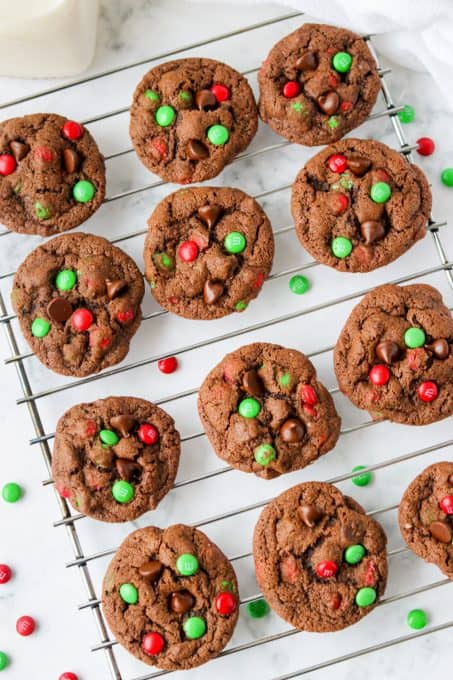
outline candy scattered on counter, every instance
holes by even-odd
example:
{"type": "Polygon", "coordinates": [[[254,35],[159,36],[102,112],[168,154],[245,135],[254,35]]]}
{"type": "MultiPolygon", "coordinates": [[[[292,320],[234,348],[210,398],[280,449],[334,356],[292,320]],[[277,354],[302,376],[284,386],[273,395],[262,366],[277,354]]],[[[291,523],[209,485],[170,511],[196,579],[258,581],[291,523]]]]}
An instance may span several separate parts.
{"type": "Polygon", "coordinates": [[[310,282],[305,276],[301,275],[296,275],[290,278],[289,284],[289,288],[294,294],[301,295],[307,292],[310,288],[310,282]]]}
{"type": "Polygon", "coordinates": [[[162,359],[160,359],[157,364],[159,369],[162,373],[169,374],[173,373],[177,369],[178,365],[178,361],[176,357],[172,356],[173,357],[169,357],[162,359]]]}
{"type": "Polygon", "coordinates": [[[435,148],[435,142],[431,138],[427,137],[422,137],[417,140],[416,139],[417,147],[416,151],[421,155],[424,156],[429,156],[434,152],[435,148]]]}
{"type": "Polygon", "coordinates": [[[16,623],[16,632],[22,636],[28,636],[32,634],[35,630],[36,624],[33,618],[25,615],[19,618],[16,623]]]}
{"type": "Polygon", "coordinates": [[[10,580],[12,576],[12,572],[9,566],[5,564],[0,564],[0,584],[5,584],[10,580]]]}
{"type": "Polygon", "coordinates": [[[268,604],[264,598],[260,598],[252,601],[247,604],[247,611],[248,615],[252,618],[262,618],[268,614],[270,610],[270,608],[268,604]]]}
{"type": "Polygon", "coordinates": [[[400,122],[404,124],[412,122],[415,118],[415,110],[412,106],[408,105],[405,105],[403,109],[403,110],[398,112],[397,115],[400,121],[400,122]]]}
{"type": "Polygon", "coordinates": [[[9,503],[15,503],[21,498],[22,494],[22,490],[18,483],[11,482],[4,485],[2,489],[2,496],[5,501],[9,503]]]}
{"type": "Polygon", "coordinates": [[[3,671],[9,664],[9,658],[5,652],[0,651],[0,671],[3,671]]]}
{"type": "MultiPolygon", "coordinates": [[[[372,480],[372,472],[367,472],[356,476],[352,477],[351,481],[357,486],[365,486],[369,484],[372,480]]],[[[366,469],[366,466],[362,465],[358,465],[353,468],[351,472],[357,472],[361,470],[366,469]]]]}
{"type": "Polygon", "coordinates": [[[444,185],[448,187],[453,187],[453,167],[451,168],[445,168],[441,173],[441,180],[444,185]]]}
{"type": "Polygon", "coordinates": [[[412,628],[418,630],[424,628],[428,622],[428,618],[426,613],[421,609],[414,609],[409,611],[407,615],[407,625],[412,628]]]}

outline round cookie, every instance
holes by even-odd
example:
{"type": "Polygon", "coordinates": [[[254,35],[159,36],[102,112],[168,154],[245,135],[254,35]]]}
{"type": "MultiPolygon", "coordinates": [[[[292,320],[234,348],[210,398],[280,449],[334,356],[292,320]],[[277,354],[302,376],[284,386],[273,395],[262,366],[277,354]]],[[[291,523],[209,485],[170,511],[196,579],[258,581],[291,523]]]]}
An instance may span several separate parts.
{"type": "Polygon", "coordinates": [[[149,71],[136,88],[131,108],[130,135],[137,154],[144,165],[167,182],[182,184],[203,181],[216,176],[236,155],[247,147],[256,133],[258,117],[256,104],[249,84],[243,76],[231,67],[215,60],[204,58],[185,58],[160,64],[149,71]]]}
{"type": "Polygon", "coordinates": [[[131,520],[156,507],[172,486],[177,473],[180,451],[180,438],[172,418],[158,406],[142,399],[131,397],[111,397],[94,402],[75,405],[63,414],[57,424],[52,461],[52,476],[59,494],[68,499],[76,510],[95,519],[110,522],[119,522],[131,520]]]}
{"type": "Polygon", "coordinates": [[[40,113],[10,119],[0,123],[0,221],[9,229],[15,232],[48,236],[74,228],[86,220],[100,207],[105,195],[105,173],[104,160],[93,138],[86,128],[76,122],[56,114],[40,113]]]}
{"type": "Polygon", "coordinates": [[[103,583],[102,607],[110,628],[120,643],[131,653],[145,663],[167,670],[183,670],[196,667],[217,656],[232,636],[238,618],[239,600],[236,577],[232,565],[220,549],[200,530],[178,523],[164,530],[151,526],[135,531],[124,540],[108,568],[103,583]]]}
{"type": "Polygon", "coordinates": [[[416,477],[407,488],[401,500],[399,508],[399,522],[401,533],[410,550],[427,562],[435,564],[448,578],[453,580],[453,462],[440,462],[429,466],[416,477]]]}
{"type": "Polygon", "coordinates": [[[148,222],[149,229],[144,248],[145,275],[150,284],[152,293],[160,305],[169,311],[189,319],[216,319],[231,313],[243,311],[251,300],[257,296],[272,267],[274,244],[272,229],[266,214],[254,199],[238,189],[206,187],[196,187],[179,190],[169,195],[157,205],[148,222]]]}
{"type": "Polygon", "coordinates": [[[340,420],[331,396],[324,386],[317,380],[315,368],[306,356],[295,350],[268,343],[255,343],[242,347],[227,355],[206,377],[199,391],[198,410],[205,431],[217,455],[236,468],[246,472],[252,472],[265,479],[270,479],[284,473],[303,468],[334,447],[340,432],[340,420]]]}
{"type": "Polygon", "coordinates": [[[255,528],[253,546],[257,581],[264,596],[274,610],[285,620],[300,630],[316,632],[329,632],[342,629],[360,620],[372,610],[384,593],[387,577],[386,536],[381,526],[366,514],[359,504],[329,483],[309,482],[294,486],[280,495],[263,509],[255,528]]]}
{"type": "Polygon", "coordinates": [[[32,350],[40,361],[57,373],[74,376],[87,376],[121,361],[128,352],[130,341],[141,323],[141,302],[144,292],[143,276],[132,259],[125,253],[101,237],[83,233],[61,235],[48,241],[31,252],[19,267],[14,278],[11,299],[23,333],[32,350]]]}
{"type": "Polygon", "coordinates": [[[310,159],[298,175],[293,185],[291,205],[297,235],[301,243],[316,260],[341,271],[352,272],[367,272],[391,262],[408,250],[415,242],[425,236],[431,209],[431,194],[426,177],[418,167],[411,164],[397,152],[377,141],[348,138],[324,149],[310,159]]]}
{"type": "Polygon", "coordinates": [[[260,91],[259,112],[262,119],[276,132],[288,140],[309,146],[333,143],[366,119],[374,105],[380,88],[380,81],[375,61],[363,39],[358,35],[346,29],[325,25],[307,23],[275,44],[260,68],[258,79],[260,91]]]}
{"type": "Polygon", "coordinates": [[[424,284],[415,284],[402,287],[390,283],[378,287],[366,295],[352,311],[336,343],[334,354],[335,370],[340,389],[357,407],[368,411],[374,420],[387,419],[394,422],[415,425],[425,425],[453,415],[453,320],[438,291],[432,287],[424,284]]]}

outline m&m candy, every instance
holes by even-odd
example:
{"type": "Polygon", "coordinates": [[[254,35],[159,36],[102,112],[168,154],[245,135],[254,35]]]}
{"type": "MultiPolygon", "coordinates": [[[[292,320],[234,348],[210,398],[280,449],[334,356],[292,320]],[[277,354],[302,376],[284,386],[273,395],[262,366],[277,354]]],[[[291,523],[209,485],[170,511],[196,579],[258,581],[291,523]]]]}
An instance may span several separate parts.
{"type": "Polygon", "coordinates": [[[283,87],[283,95],[287,98],[293,98],[297,96],[301,91],[301,86],[299,82],[293,81],[287,81],[283,87]]]}
{"type": "Polygon", "coordinates": [[[215,124],[208,128],[207,133],[208,140],[214,145],[218,146],[223,145],[228,141],[229,137],[229,133],[228,129],[224,126],[220,124],[215,124]]]}
{"type": "Polygon", "coordinates": [[[19,484],[13,482],[9,482],[4,485],[2,489],[2,496],[5,501],[9,503],[15,503],[21,498],[22,494],[22,489],[19,484]]]}
{"type": "Polygon", "coordinates": [[[407,347],[411,348],[415,348],[422,347],[425,343],[426,337],[424,332],[421,328],[417,327],[410,327],[405,331],[404,338],[405,343],[407,347]]]}
{"type": "Polygon", "coordinates": [[[414,629],[418,630],[423,628],[427,625],[428,618],[426,614],[423,610],[419,609],[414,609],[409,611],[407,615],[407,619],[406,619],[408,626],[414,629]]]}
{"type": "Polygon", "coordinates": [[[232,254],[238,254],[244,251],[246,247],[246,239],[244,235],[240,232],[236,231],[232,231],[227,234],[224,239],[224,246],[227,251],[232,254]]]}
{"type": "Polygon", "coordinates": [[[382,364],[378,364],[373,366],[369,372],[369,379],[371,383],[377,386],[382,386],[388,383],[390,379],[390,371],[387,366],[382,364]]]}
{"type": "Polygon", "coordinates": [[[178,571],[181,575],[188,576],[194,575],[198,571],[199,567],[199,563],[196,557],[197,556],[187,553],[179,555],[176,561],[176,567],[178,571]]]}
{"type": "Polygon", "coordinates": [[[438,389],[437,384],[431,381],[427,381],[420,384],[417,389],[417,394],[421,401],[426,402],[430,402],[436,399],[438,395],[438,389]]]}
{"type": "Polygon", "coordinates": [[[352,65],[352,56],[347,52],[337,52],[334,56],[332,60],[332,66],[336,71],[341,73],[345,73],[349,71],[352,65]]]}
{"type": "Polygon", "coordinates": [[[339,236],[334,238],[331,245],[332,252],[334,256],[340,259],[343,259],[350,255],[352,251],[352,243],[349,238],[339,236]]]}
{"type": "Polygon", "coordinates": [[[415,110],[412,106],[408,105],[405,105],[402,110],[397,113],[398,119],[399,117],[400,122],[404,124],[412,122],[415,118],[415,110]]]}
{"type": "Polygon", "coordinates": [[[228,616],[232,614],[237,608],[237,598],[232,592],[228,591],[224,591],[217,594],[215,598],[215,606],[218,613],[223,616],[228,616]]]}
{"type": "Polygon", "coordinates": [[[142,649],[146,654],[151,656],[155,656],[162,652],[164,648],[165,644],[164,638],[159,633],[155,632],[149,632],[143,637],[142,642],[142,649]]]}
{"type": "Polygon", "coordinates": [[[337,563],[331,560],[324,560],[316,565],[316,571],[317,575],[321,578],[330,578],[336,575],[338,571],[339,567],[338,567],[337,563]]]}
{"type": "Polygon", "coordinates": [[[252,618],[262,618],[268,614],[270,610],[270,608],[268,604],[264,598],[260,598],[247,603],[247,611],[248,615],[252,618]]]}
{"type": "Polygon", "coordinates": [[[183,629],[186,635],[190,639],[197,639],[201,637],[205,634],[206,630],[206,624],[205,620],[201,617],[197,616],[194,616],[187,618],[183,625],[183,629]]]}
{"type": "Polygon", "coordinates": [[[12,573],[12,572],[9,566],[5,564],[0,564],[0,584],[5,584],[11,579],[12,573]]]}
{"type": "MultiPolygon", "coordinates": [[[[441,180],[444,185],[448,187],[453,187],[453,168],[445,168],[441,173],[441,180]]],[[[1,175],[1,171],[0,169],[0,173],[1,175]]]]}
{"type": "Polygon", "coordinates": [[[268,465],[272,461],[276,459],[276,453],[275,449],[272,445],[264,443],[255,448],[254,453],[254,458],[256,462],[264,467],[268,465]]]}
{"type": "Polygon", "coordinates": [[[335,173],[344,173],[348,166],[347,158],[344,155],[340,154],[334,154],[330,156],[327,163],[330,170],[335,173]]]}
{"type": "Polygon", "coordinates": [[[2,154],[0,157],[0,175],[6,176],[14,172],[17,164],[13,156],[8,154],[2,154]]]}
{"type": "Polygon", "coordinates": [[[374,202],[379,204],[384,203],[390,199],[391,193],[391,188],[388,183],[380,181],[372,185],[370,193],[371,198],[374,202]]]}
{"type": "Polygon", "coordinates": [[[129,583],[125,583],[120,586],[119,592],[121,599],[128,604],[136,604],[138,601],[138,590],[133,584],[129,583]]]}
{"type": "Polygon", "coordinates": [[[65,672],[60,675],[58,680],[78,680],[78,676],[75,674],[71,672],[65,672]]]}
{"type": "Polygon", "coordinates": [[[228,87],[222,84],[215,84],[209,89],[214,95],[217,101],[217,102],[221,102],[226,101],[232,96],[228,87]]]}
{"type": "Polygon", "coordinates": [[[65,137],[71,140],[75,140],[80,138],[83,134],[83,127],[78,123],[74,121],[68,120],[63,126],[62,131],[65,137]]]}
{"type": "Polygon", "coordinates": [[[364,546],[360,544],[355,544],[348,547],[345,551],[344,556],[344,560],[349,564],[354,565],[359,563],[363,558],[366,552],[364,546]]]}
{"type": "Polygon", "coordinates": [[[135,494],[134,487],[128,482],[124,480],[116,480],[113,485],[112,490],[112,494],[115,500],[120,503],[124,504],[128,503],[133,500],[135,494]]]}
{"type": "MultiPolygon", "coordinates": [[[[447,495],[441,499],[439,504],[441,509],[445,514],[449,515],[453,515],[453,495],[447,495]]],[[[1,565],[0,567],[0,576],[1,574],[1,565]]]]}
{"type": "Polygon", "coordinates": [[[199,250],[198,246],[196,242],[192,240],[187,240],[180,244],[178,251],[178,255],[181,261],[188,263],[193,261],[197,258],[199,250]]]}
{"type": "Polygon", "coordinates": [[[90,181],[86,180],[80,180],[73,186],[72,193],[75,200],[80,203],[85,203],[90,201],[93,197],[95,193],[95,187],[90,181]]]}
{"type": "Polygon", "coordinates": [[[176,113],[172,106],[167,105],[163,105],[158,108],[155,113],[155,120],[160,127],[167,127],[171,125],[176,117],[176,113]]]}
{"type": "Polygon", "coordinates": [[[55,284],[58,290],[63,291],[67,291],[72,289],[75,285],[77,281],[77,276],[75,272],[71,270],[60,270],[55,279],[55,284]]]}
{"type": "Polygon", "coordinates": [[[153,445],[158,442],[159,438],[159,432],[155,426],[151,424],[147,423],[143,423],[139,428],[137,432],[138,437],[144,444],[149,445],[153,445]]]}
{"type": "MultiPolygon", "coordinates": [[[[357,486],[366,486],[371,482],[372,478],[372,472],[366,472],[361,474],[353,476],[351,481],[357,486]]],[[[366,469],[366,466],[362,465],[358,465],[352,468],[352,472],[357,472],[366,469]]]]}
{"type": "Polygon", "coordinates": [[[16,632],[22,636],[27,636],[31,635],[34,631],[36,626],[35,622],[33,618],[29,616],[21,616],[16,623],[16,632]]]}
{"type": "Polygon", "coordinates": [[[110,447],[116,445],[119,441],[119,437],[113,430],[104,429],[99,432],[99,436],[103,444],[110,447]]]}
{"type": "Polygon", "coordinates": [[[9,658],[5,652],[1,651],[0,652],[0,671],[4,670],[9,664],[9,658]]]}
{"type": "Polygon", "coordinates": [[[305,276],[301,275],[294,275],[289,282],[289,287],[291,291],[295,294],[300,295],[305,293],[309,290],[310,286],[309,280],[305,276]]]}
{"type": "Polygon", "coordinates": [[[375,602],[377,595],[376,591],[370,587],[364,587],[359,590],[356,594],[355,600],[356,604],[360,607],[365,607],[369,606],[375,602]]]}
{"type": "Polygon", "coordinates": [[[93,313],[92,315],[91,311],[85,308],[79,308],[74,311],[71,318],[71,322],[73,327],[76,331],[82,332],[88,330],[92,324],[94,320],[93,313]]]}
{"type": "Polygon", "coordinates": [[[173,357],[168,357],[158,360],[157,364],[158,368],[162,373],[167,374],[171,374],[176,370],[178,366],[178,362],[176,357],[172,356],[173,357]]]}
{"type": "Polygon", "coordinates": [[[239,404],[238,410],[240,415],[245,418],[254,418],[258,416],[261,410],[261,406],[260,402],[255,399],[251,397],[249,397],[242,400],[239,404]]]}
{"type": "Polygon", "coordinates": [[[41,317],[38,317],[33,320],[31,327],[31,331],[33,336],[39,338],[45,337],[50,331],[51,325],[47,320],[41,317]]]}
{"type": "Polygon", "coordinates": [[[427,137],[421,137],[416,141],[417,147],[416,151],[423,156],[429,156],[434,152],[435,148],[435,143],[431,138],[427,137]]]}

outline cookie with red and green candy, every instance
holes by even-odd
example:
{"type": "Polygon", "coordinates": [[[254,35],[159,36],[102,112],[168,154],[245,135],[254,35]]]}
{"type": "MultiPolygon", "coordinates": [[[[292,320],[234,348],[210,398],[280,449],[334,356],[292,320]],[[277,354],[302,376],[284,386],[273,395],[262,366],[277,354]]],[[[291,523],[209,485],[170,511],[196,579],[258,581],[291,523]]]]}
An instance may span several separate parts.
{"type": "Polygon", "coordinates": [[[344,272],[368,272],[395,260],[426,235],[432,202],[430,189],[426,177],[416,165],[410,163],[399,153],[378,141],[347,138],[324,149],[309,160],[299,173],[293,185],[291,205],[297,236],[304,247],[317,261],[344,272]]]}
{"type": "Polygon", "coordinates": [[[19,266],[13,281],[11,300],[25,338],[38,359],[53,371],[66,375],[85,376],[97,372],[122,360],[128,352],[130,342],[141,322],[141,303],[144,292],[143,276],[133,260],[124,252],[101,237],[83,233],[72,233],[57,237],[34,249],[19,266]]]}
{"type": "Polygon", "coordinates": [[[234,312],[242,312],[258,294],[271,269],[274,251],[274,242],[271,224],[257,201],[239,189],[226,187],[194,187],[181,189],[169,195],[159,203],[148,220],[148,231],[144,249],[145,275],[150,285],[152,294],[158,303],[169,311],[189,319],[215,319],[234,312]]]}
{"type": "Polygon", "coordinates": [[[182,184],[203,181],[217,175],[239,153],[246,148],[256,133],[258,118],[257,109],[252,91],[246,79],[230,66],[208,58],[185,58],[164,63],[152,68],[143,78],[136,88],[131,108],[130,134],[136,153],[145,166],[166,181],[182,184]]]}
{"type": "Polygon", "coordinates": [[[264,596],[276,613],[299,630],[318,632],[328,632],[340,630],[360,620],[372,611],[384,593],[387,577],[386,534],[378,522],[367,516],[362,507],[353,499],[344,495],[333,485],[321,482],[306,482],[285,491],[265,507],[259,518],[254,531],[253,549],[257,582],[264,596]]]}
{"type": "Polygon", "coordinates": [[[453,319],[440,294],[435,288],[425,284],[415,284],[404,286],[385,284],[368,293],[352,311],[336,343],[334,354],[334,366],[340,389],[358,408],[366,409],[375,420],[387,419],[394,422],[415,425],[426,425],[453,415],[453,319]]]}
{"type": "Polygon", "coordinates": [[[404,493],[399,506],[399,522],[401,533],[410,550],[427,562],[435,564],[448,578],[453,579],[453,462],[444,461],[430,465],[421,472],[410,484],[404,493]]]}
{"type": "Polygon", "coordinates": [[[108,623],[118,642],[141,661],[165,670],[187,670],[204,663],[218,655],[232,636],[239,615],[239,599],[236,575],[230,562],[220,549],[200,530],[178,523],[165,529],[150,526],[133,532],[122,543],[107,570],[103,584],[102,607],[108,623]]]}
{"type": "Polygon", "coordinates": [[[244,346],[226,355],[222,361],[210,371],[199,390],[198,403],[199,415],[207,435],[217,455],[237,469],[268,479],[306,466],[334,447],[340,433],[340,421],[332,397],[324,386],[318,381],[315,368],[306,356],[297,350],[285,348],[274,344],[259,342],[244,346]]]}
{"type": "Polygon", "coordinates": [[[310,146],[332,143],[365,121],[375,103],[380,87],[380,82],[376,63],[365,42],[360,36],[346,29],[322,24],[311,24],[307,23],[275,44],[263,63],[258,74],[260,92],[259,111],[261,118],[276,132],[290,141],[310,146]]]}
{"type": "Polygon", "coordinates": [[[8,229],[21,233],[47,236],[74,228],[86,220],[100,207],[105,195],[105,171],[104,160],[94,139],[85,127],[77,122],[56,114],[40,113],[10,119],[0,123],[0,220],[8,229]]]}
{"type": "Polygon", "coordinates": [[[172,487],[178,468],[180,452],[180,437],[172,418],[159,407],[145,400],[133,397],[110,397],[94,402],[75,405],[63,414],[57,424],[52,461],[52,475],[57,489],[62,497],[67,498],[76,510],[95,519],[110,522],[122,522],[134,519],[146,512],[155,508],[172,487]]]}

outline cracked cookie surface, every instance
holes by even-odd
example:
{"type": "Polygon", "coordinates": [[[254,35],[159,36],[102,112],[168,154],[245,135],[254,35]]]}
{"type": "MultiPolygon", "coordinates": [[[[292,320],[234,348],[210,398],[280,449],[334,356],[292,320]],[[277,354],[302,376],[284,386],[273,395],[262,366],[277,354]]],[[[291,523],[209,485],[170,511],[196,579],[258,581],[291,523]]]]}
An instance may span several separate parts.
{"type": "Polygon", "coordinates": [[[105,399],[73,406],[58,421],[52,460],[52,476],[60,495],[67,499],[77,511],[99,520],[111,522],[121,522],[134,519],[146,512],[154,509],[171,488],[177,473],[180,451],[180,438],[172,418],[158,406],[142,399],[131,397],[110,397],[105,399]]]}
{"type": "Polygon", "coordinates": [[[418,167],[409,163],[397,152],[377,141],[348,138],[324,149],[309,160],[299,173],[293,185],[291,205],[297,235],[303,246],[317,261],[342,271],[351,272],[368,272],[393,261],[405,252],[417,241],[425,236],[431,209],[431,194],[426,177],[418,167]]]}
{"type": "Polygon", "coordinates": [[[25,338],[38,359],[54,372],[74,376],[84,376],[97,372],[122,360],[128,351],[130,341],[141,323],[141,302],[144,292],[143,276],[134,262],[127,254],[104,239],[90,234],[76,233],[63,235],[50,240],[33,250],[19,267],[14,278],[11,299],[25,338]]]}
{"type": "Polygon", "coordinates": [[[258,117],[256,104],[250,87],[246,79],[231,67],[215,60],[203,58],[187,58],[164,63],[150,70],[138,85],[135,91],[131,108],[130,135],[137,154],[144,165],[167,181],[182,184],[203,181],[217,175],[240,152],[246,148],[256,133],[258,117]]]}
{"type": "Polygon", "coordinates": [[[375,420],[386,419],[403,424],[424,425],[453,415],[453,319],[440,294],[435,288],[425,284],[416,284],[405,286],[386,284],[367,294],[351,313],[337,341],[334,353],[335,370],[340,389],[358,408],[366,409],[375,420]]]}
{"type": "Polygon", "coordinates": [[[246,472],[252,472],[265,479],[270,479],[284,473],[303,468],[334,447],[340,432],[340,420],[329,392],[317,379],[315,369],[311,362],[300,352],[269,343],[255,343],[242,347],[227,355],[206,377],[199,391],[198,410],[205,431],[218,456],[236,468],[246,472]]]}
{"type": "Polygon", "coordinates": [[[42,113],[10,119],[0,123],[0,220],[8,229],[21,233],[47,236],[74,228],[86,220],[100,207],[105,195],[105,173],[104,160],[92,136],[84,126],[58,115],[42,113]]]}
{"type": "Polygon", "coordinates": [[[275,611],[284,619],[300,630],[323,632],[339,630],[357,622],[371,611],[384,593],[387,577],[386,538],[384,531],[376,521],[367,516],[359,504],[328,483],[308,482],[296,486],[286,491],[264,508],[255,527],[253,547],[257,580],[264,596],[275,611]]]}
{"type": "Polygon", "coordinates": [[[429,466],[424,470],[413,480],[404,493],[399,506],[399,524],[402,535],[409,548],[417,555],[427,562],[433,563],[449,578],[453,580],[453,462],[440,462],[429,466]]]}
{"type": "Polygon", "coordinates": [[[195,667],[218,655],[232,636],[238,618],[239,600],[236,577],[230,562],[217,546],[200,530],[178,523],[163,530],[152,526],[135,531],[124,540],[108,568],[103,583],[102,607],[110,628],[122,645],[143,662],[168,670],[183,670],[195,667]],[[129,602],[124,601],[123,592],[129,602]]]}
{"type": "Polygon", "coordinates": [[[189,319],[215,319],[234,312],[242,312],[258,294],[271,269],[274,251],[274,244],[272,228],[266,214],[254,199],[238,189],[206,187],[198,187],[178,190],[160,202],[153,212],[148,222],[148,231],[144,249],[145,275],[151,287],[151,292],[159,304],[169,311],[189,319]]]}
{"type": "Polygon", "coordinates": [[[272,49],[263,63],[258,74],[260,91],[259,112],[262,119],[276,132],[288,140],[309,146],[333,143],[366,119],[374,105],[380,88],[380,83],[376,63],[363,39],[358,35],[346,29],[320,24],[306,24],[278,42],[272,49]]]}

